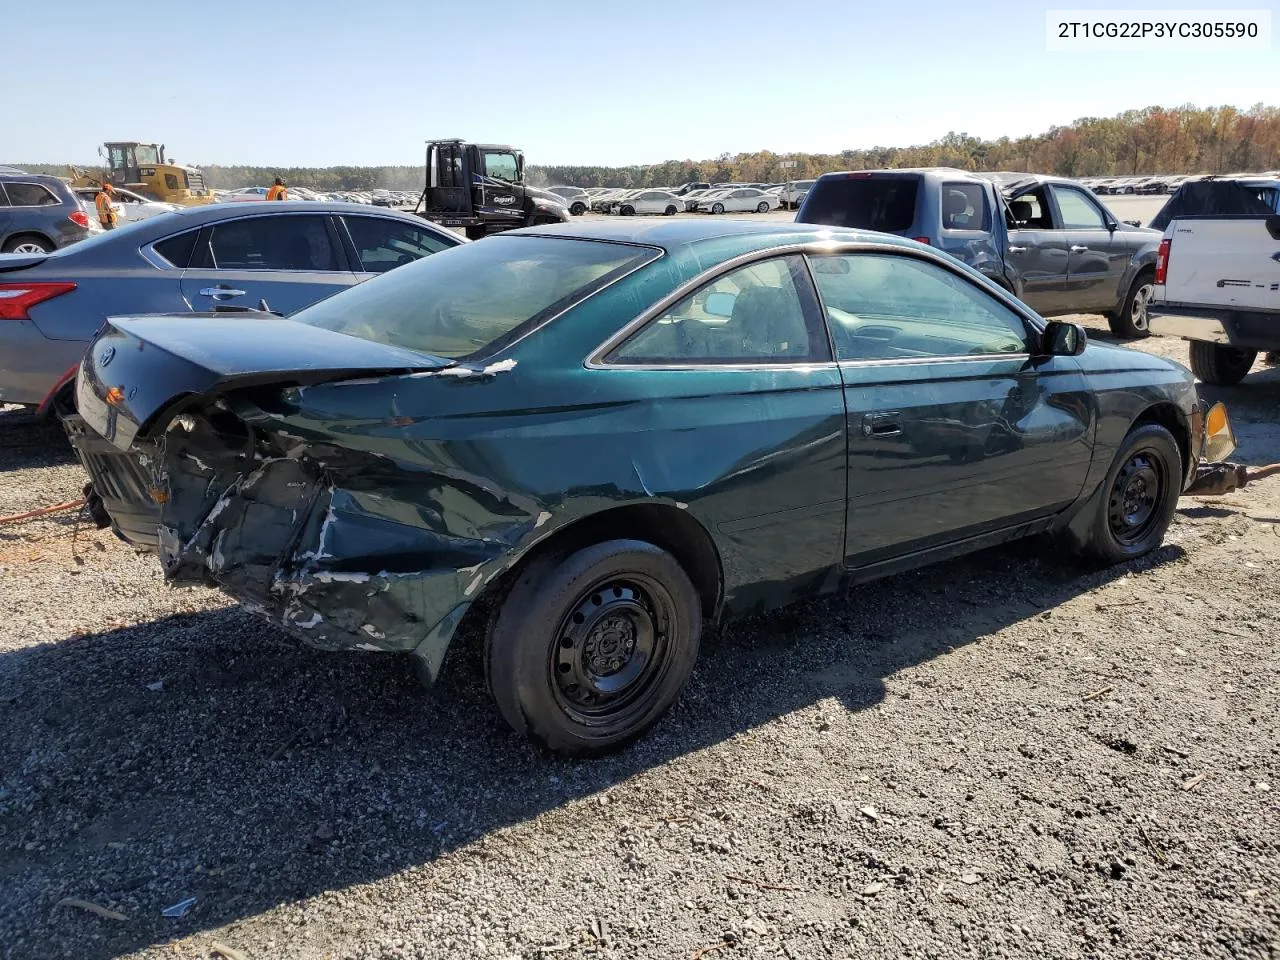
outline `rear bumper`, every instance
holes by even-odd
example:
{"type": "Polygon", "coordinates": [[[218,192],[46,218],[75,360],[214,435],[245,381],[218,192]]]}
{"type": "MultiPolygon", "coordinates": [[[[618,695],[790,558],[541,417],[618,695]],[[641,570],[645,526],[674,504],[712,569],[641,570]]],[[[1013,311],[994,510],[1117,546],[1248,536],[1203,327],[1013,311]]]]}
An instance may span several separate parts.
{"type": "Polygon", "coordinates": [[[1241,348],[1263,350],[1280,349],[1280,314],[1265,312],[1189,306],[1159,302],[1151,305],[1148,316],[1151,334],[1212,343],[1241,348]]]}
{"type": "Polygon", "coordinates": [[[42,335],[31,320],[6,320],[0,323],[0,403],[35,405],[42,403],[53,386],[68,369],[79,361],[87,345],[85,341],[53,340],[42,335]]]}

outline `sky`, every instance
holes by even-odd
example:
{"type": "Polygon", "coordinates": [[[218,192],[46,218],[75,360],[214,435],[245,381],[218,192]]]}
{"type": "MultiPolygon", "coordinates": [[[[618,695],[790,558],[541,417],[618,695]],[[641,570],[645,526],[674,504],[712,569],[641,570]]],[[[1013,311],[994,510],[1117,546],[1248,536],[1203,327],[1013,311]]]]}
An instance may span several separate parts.
{"type": "MultiPolygon", "coordinates": [[[[822,152],[929,142],[952,130],[986,138],[1032,134],[1087,116],[1110,116],[1132,107],[1280,103],[1280,41],[1268,53],[1047,51],[1046,9],[1118,7],[1081,0],[1052,3],[897,0],[785,3],[776,0],[603,2],[552,0],[516,4],[407,0],[219,0],[191,5],[132,0],[128,9],[86,0],[61,0],[55,21],[78,25],[70,35],[49,28],[49,10],[40,4],[1,0],[0,56],[8,94],[0,118],[0,162],[95,162],[97,145],[109,140],[157,141],[182,163],[299,166],[421,164],[425,139],[447,137],[514,144],[532,164],[640,164],[758,150],[822,152]],[[100,53],[98,24],[106,20],[107,54],[100,53]]],[[[1276,0],[1236,5],[1270,11],[1280,30],[1276,0]]],[[[1150,8],[1155,13],[1197,5],[1176,3],[1150,8]]]]}

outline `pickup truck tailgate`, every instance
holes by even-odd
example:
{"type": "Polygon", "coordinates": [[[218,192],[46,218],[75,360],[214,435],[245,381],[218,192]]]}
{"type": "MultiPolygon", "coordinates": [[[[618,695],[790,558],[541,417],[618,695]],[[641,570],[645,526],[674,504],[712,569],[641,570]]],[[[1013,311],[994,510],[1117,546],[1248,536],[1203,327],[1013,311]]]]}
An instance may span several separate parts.
{"type": "Polygon", "coordinates": [[[1168,268],[1163,290],[1157,290],[1157,298],[1169,304],[1210,305],[1239,310],[1258,311],[1280,311],[1280,216],[1175,220],[1168,250],[1168,268]]]}

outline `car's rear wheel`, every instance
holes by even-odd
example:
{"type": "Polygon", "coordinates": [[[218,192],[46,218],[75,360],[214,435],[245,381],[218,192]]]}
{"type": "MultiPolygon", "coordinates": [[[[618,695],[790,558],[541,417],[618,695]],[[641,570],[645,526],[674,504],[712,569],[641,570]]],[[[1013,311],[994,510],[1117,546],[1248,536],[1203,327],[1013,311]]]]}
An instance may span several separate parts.
{"type": "Polygon", "coordinates": [[[0,248],[0,252],[18,254],[36,254],[52,252],[55,248],[49,241],[37,236],[29,235],[21,235],[10,239],[0,248]]]}
{"type": "Polygon", "coordinates": [[[1097,510],[1082,550],[1084,554],[1104,563],[1112,564],[1141,557],[1159,546],[1171,521],[1181,490],[1183,472],[1181,455],[1176,440],[1166,427],[1156,424],[1144,424],[1132,429],[1121,444],[1101,488],[1097,510]]]}
{"type": "Polygon", "coordinates": [[[725,212],[725,208],[723,204],[716,202],[711,208],[711,214],[722,214],[725,212]]]}
{"type": "Polygon", "coordinates": [[[645,733],[674,703],[691,674],[699,649],[702,615],[698,594],[684,570],[672,555],[646,542],[616,539],[586,547],[566,557],[545,557],[534,561],[521,574],[502,603],[489,638],[486,662],[490,688],[501,712],[512,727],[551,750],[577,755],[601,754],[625,745],[645,733]]]}
{"type": "Polygon", "coordinates": [[[767,201],[761,201],[756,208],[756,212],[761,214],[769,212],[770,207],[767,201]]]}
{"type": "Polygon", "coordinates": [[[1233,385],[1239,383],[1248,373],[1257,357],[1257,350],[1236,348],[1219,344],[1193,340],[1190,344],[1190,368],[1197,378],[1205,384],[1220,385],[1233,385]]]}
{"type": "Polygon", "coordinates": [[[672,216],[676,214],[678,209],[673,205],[668,205],[664,212],[666,216],[672,216]]]}
{"type": "Polygon", "coordinates": [[[1143,271],[1133,282],[1119,312],[1107,315],[1108,323],[1113,334],[1120,337],[1131,339],[1150,337],[1148,310],[1154,291],[1154,274],[1150,271],[1143,271]]]}
{"type": "Polygon", "coordinates": [[[580,202],[574,202],[570,208],[571,215],[576,216],[581,216],[586,212],[586,208],[585,204],[579,201],[580,202]]]}

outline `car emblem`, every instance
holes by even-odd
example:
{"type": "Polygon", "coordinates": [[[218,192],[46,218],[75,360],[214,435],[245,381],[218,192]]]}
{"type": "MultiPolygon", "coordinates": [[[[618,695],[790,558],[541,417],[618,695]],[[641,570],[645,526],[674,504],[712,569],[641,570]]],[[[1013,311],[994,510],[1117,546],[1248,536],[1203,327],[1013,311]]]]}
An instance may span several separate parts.
{"type": "Polygon", "coordinates": [[[99,367],[105,367],[111,362],[115,355],[115,349],[111,346],[107,346],[102,352],[99,357],[99,367]]]}

